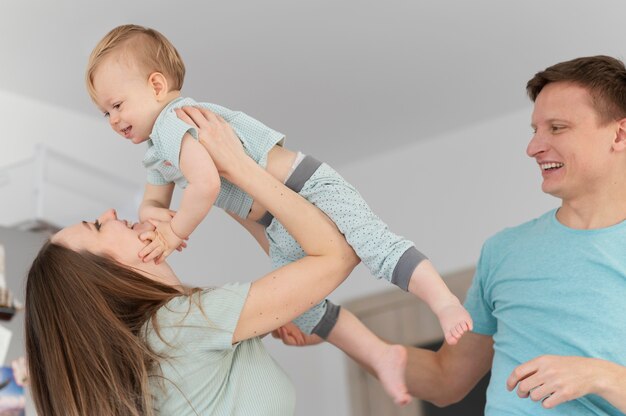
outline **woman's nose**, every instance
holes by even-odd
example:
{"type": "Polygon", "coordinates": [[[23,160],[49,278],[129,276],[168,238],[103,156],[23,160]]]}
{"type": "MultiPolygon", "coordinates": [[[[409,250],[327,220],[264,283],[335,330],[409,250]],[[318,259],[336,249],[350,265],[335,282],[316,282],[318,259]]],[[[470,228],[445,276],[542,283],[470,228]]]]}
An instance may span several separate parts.
{"type": "Polygon", "coordinates": [[[100,223],[104,223],[105,221],[112,220],[116,220],[117,218],[117,214],[115,210],[111,208],[106,211],[100,215],[98,219],[100,223]]]}

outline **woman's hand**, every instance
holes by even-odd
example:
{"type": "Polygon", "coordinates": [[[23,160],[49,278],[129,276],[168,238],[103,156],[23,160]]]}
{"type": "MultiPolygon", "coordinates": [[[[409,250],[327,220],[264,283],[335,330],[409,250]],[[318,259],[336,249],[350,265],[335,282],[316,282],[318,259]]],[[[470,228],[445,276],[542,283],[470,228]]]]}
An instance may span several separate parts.
{"type": "Polygon", "coordinates": [[[198,131],[198,139],[202,143],[209,153],[215,164],[221,176],[227,179],[231,179],[233,174],[235,174],[239,171],[238,166],[248,157],[245,153],[241,142],[231,126],[220,116],[206,109],[194,107],[183,107],[175,110],[178,117],[188,124],[195,127],[198,131]]]}

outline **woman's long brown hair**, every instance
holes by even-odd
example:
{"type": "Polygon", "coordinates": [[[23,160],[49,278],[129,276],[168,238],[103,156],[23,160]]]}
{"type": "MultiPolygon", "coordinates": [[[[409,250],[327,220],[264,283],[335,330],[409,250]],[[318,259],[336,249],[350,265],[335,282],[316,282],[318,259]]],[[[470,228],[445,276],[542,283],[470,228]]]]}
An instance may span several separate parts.
{"type": "Polygon", "coordinates": [[[43,247],[32,264],[26,284],[25,337],[33,400],[39,414],[49,416],[123,415],[134,416],[153,415],[152,398],[149,387],[149,376],[154,369],[158,358],[143,341],[142,328],[156,313],[159,308],[181,293],[174,288],[154,281],[112,260],[86,252],[79,253],[48,241],[43,247]]]}

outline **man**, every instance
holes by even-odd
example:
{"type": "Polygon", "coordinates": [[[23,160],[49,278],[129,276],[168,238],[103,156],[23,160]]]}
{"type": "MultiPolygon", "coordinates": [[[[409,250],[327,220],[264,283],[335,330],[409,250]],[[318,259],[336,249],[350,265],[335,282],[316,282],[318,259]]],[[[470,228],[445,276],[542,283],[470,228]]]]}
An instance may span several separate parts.
{"type": "MultiPolygon", "coordinates": [[[[621,61],[604,56],[575,59],[554,65],[536,74],[527,84],[528,94],[535,103],[532,119],[534,133],[526,153],[536,161],[543,177],[542,191],[561,199],[561,206],[532,221],[498,233],[484,244],[474,280],[464,304],[474,320],[473,332],[465,334],[455,346],[444,344],[438,352],[408,347],[407,385],[412,395],[442,406],[461,400],[491,368],[485,413],[489,416],[514,415],[619,415],[626,412],[626,79],[626,69],[621,61]]],[[[316,342],[284,326],[274,334],[290,345],[302,345],[316,342]]]]}
{"type": "Polygon", "coordinates": [[[554,65],[538,73],[528,82],[527,92],[535,104],[531,120],[534,133],[526,153],[536,161],[543,177],[542,191],[561,199],[561,207],[527,223],[498,233],[484,244],[474,280],[464,304],[474,320],[474,332],[464,335],[457,346],[444,345],[437,353],[410,347],[406,382],[413,396],[444,406],[462,399],[490,368],[492,373],[487,395],[486,415],[619,415],[626,411],[626,175],[626,70],[622,62],[605,56],[576,59],[554,65]]]}

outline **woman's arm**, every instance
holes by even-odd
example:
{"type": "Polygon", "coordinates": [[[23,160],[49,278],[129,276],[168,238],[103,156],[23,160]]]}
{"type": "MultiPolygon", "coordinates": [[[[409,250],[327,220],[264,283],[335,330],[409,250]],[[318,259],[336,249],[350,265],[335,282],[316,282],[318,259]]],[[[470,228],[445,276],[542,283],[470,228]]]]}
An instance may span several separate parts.
{"type": "Polygon", "coordinates": [[[241,143],[231,128],[224,120],[207,110],[194,108],[185,108],[177,112],[180,118],[198,128],[199,138],[211,155],[221,175],[249,194],[276,217],[301,246],[308,256],[278,269],[254,281],[252,285],[233,336],[233,343],[270,332],[295,318],[323,299],[343,281],[358,263],[358,258],[334,224],[327,216],[303,198],[283,185],[244,153],[241,143]]]}

